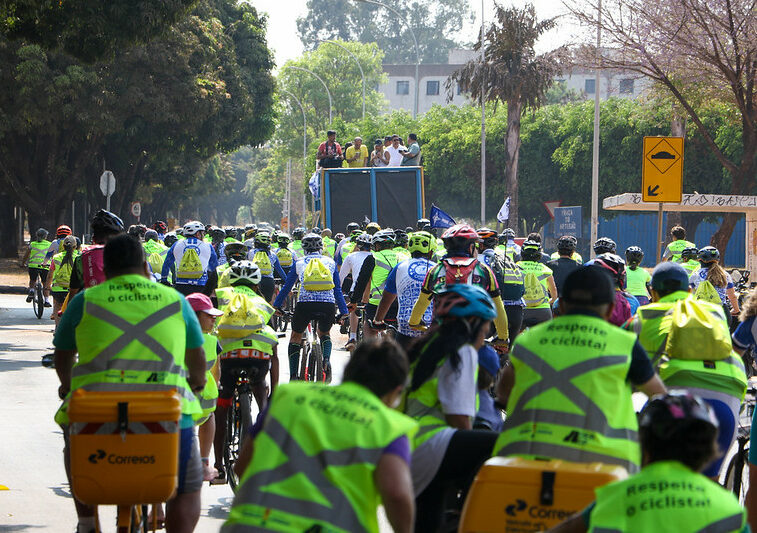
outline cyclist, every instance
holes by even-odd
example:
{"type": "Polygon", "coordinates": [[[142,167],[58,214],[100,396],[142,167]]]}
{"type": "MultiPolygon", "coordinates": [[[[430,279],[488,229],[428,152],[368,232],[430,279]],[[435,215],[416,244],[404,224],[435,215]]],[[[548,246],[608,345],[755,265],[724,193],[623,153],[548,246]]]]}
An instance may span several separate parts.
{"type": "Polygon", "coordinates": [[[647,354],[634,335],[613,326],[608,322],[615,300],[614,282],[605,270],[593,267],[582,267],[570,274],[566,280],[559,302],[560,315],[551,321],[537,325],[520,334],[513,344],[510,354],[511,365],[506,367],[497,389],[500,402],[507,405],[505,427],[495,446],[495,455],[561,459],[576,462],[599,462],[621,465],[630,472],[636,472],[641,459],[636,439],[637,423],[632,398],[631,384],[649,396],[665,392],[665,387],[655,373],[647,354]]]}
{"type": "MultiPolygon", "coordinates": [[[[577,245],[577,239],[573,236],[567,235],[569,236],[562,236],[560,240],[566,239],[562,244],[564,252],[568,247],[568,241],[572,242],[572,248],[568,259],[571,259],[579,266],[583,264],[583,259],[581,255],[577,253],[576,249],[577,245]]],[[[551,254],[550,259],[555,260],[563,256],[560,251],[561,244],[558,240],[558,250],[551,254]]]]}
{"type": "Polygon", "coordinates": [[[563,236],[558,240],[557,247],[557,258],[554,253],[551,260],[546,265],[551,269],[558,295],[567,276],[583,264],[583,260],[574,259],[577,240],[571,236],[563,236]]]}
{"type": "Polygon", "coordinates": [[[248,249],[243,243],[237,241],[226,244],[225,252],[227,257],[227,263],[218,267],[217,269],[218,277],[218,284],[217,288],[224,288],[230,286],[230,267],[236,262],[247,259],[248,249]]]}
{"type": "Polygon", "coordinates": [[[409,472],[410,451],[409,440],[418,425],[392,408],[401,395],[407,376],[407,362],[404,353],[391,341],[364,342],[358,347],[345,368],[342,384],[331,387],[305,383],[289,383],[281,386],[266,412],[260,416],[244,445],[237,464],[241,479],[228,519],[221,531],[227,533],[262,530],[291,531],[378,531],[377,506],[382,502],[393,531],[407,533],[412,531],[414,510],[412,488],[409,472]]]}
{"type": "Polygon", "coordinates": [[[499,237],[500,245],[496,248],[502,251],[500,252],[512,262],[516,263],[521,260],[521,248],[514,240],[516,236],[515,231],[511,228],[505,228],[499,237]]]}
{"type": "Polygon", "coordinates": [[[698,255],[698,249],[695,247],[690,247],[688,248],[684,248],[681,253],[681,264],[690,276],[699,268],[698,255]]]}
{"type": "Polygon", "coordinates": [[[158,233],[154,230],[146,230],[144,239],[143,246],[151,274],[159,281],[164,261],[168,251],[168,247],[163,244],[159,239],[158,233]]]}
{"type": "Polygon", "coordinates": [[[70,281],[75,259],[78,256],[76,239],[73,235],[69,235],[62,241],[62,250],[54,255],[51,263],[48,277],[45,283],[44,292],[46,296],[52,295],[53,301],[53,307],[52,318],[55,320],[56,328],[59,322],[58,312],[61,308],[66,298],[69,288],[70,281]]]}
{"type": "Polygon", "coordinates": [[[322,245],[322,238],[315,234],[307,234],[302,240],[302,246],[307,255],[296,262],[295,267],[291,269],[273,305],[279,313],[286,298],[295,283],[299,281],[299,289],[297,302],[291,324],[292,329],[288,349],[290,373],[290,381],[297,379],[302,335],[311,319],[317,321],[317,332],[321,344],[326,380],[331,381],[331,369],[330,358],[332,346],[330,332],[335,320],[335,306],[338,307],[340,315],[346,316],[348,312],[340,287],[338,273],[333,259],[321,255],[322,245]]]}
{"type": "Polygon", "coordinates": [[[365,232],[366,232],[372,236],[382,229],[380,225],[378,223],[374,222],[370,222],[366,224],[365,228],[365,232]]]}
{"type": "MultiPolygon", "coordinates": [[[[394,249],[395,239],[395,234],[392,229],[388,228],[375,233],[372,238],[372,254],[364,259],[360,271],[350,295],[350,310],[354,310],[358,302],[365,301],[365,292],[368,291],[367,303],[364,310],[367,320],[364,325],[363,333],[365,337],[374,337],[378,332],[369,325],[374,319],[384,288],[388,275],[401,259],[394,249]]],[[[395,301],[390,307],[385,318],[392,322],[396,321],[398,306],[395,301]]]]}
{"type": "Polygon", "coordinates": [[[292,232],[292,242],[290,248],[298,259],[304,257],[305,253],[301,242],[306,233],[306,229],[302,227],[297,227],[292,232]]]}
{"type": "Polygon", "coordinates": [[[701,335],[701,329],[692,330],[693,322],[686,322],[679,325],[683,340],[668,344],[672,326],[672,318],[678,303],[691,298],[685,270],[676,262],[663,262],[656,267],[652,279],[653,303],[640,308],[626,328],[635,332],[641,344],[659,365],[659,375],[668,388],[684,388],[702,398],[710,405],[719,423],[718,444],[721,452],[703,471],[710,478],[717,479],[726,451],[730,449],[736,437],[738,417],[741,403],[744,397],[747,381],[743,362],[737,357],[731,357],[731,342],[726,318],[720,305],[697,301],[697,309],[716,318],[706,331],[706,336],[701,335]],[[717,347],[721,348],[722,356],[716,360],[717,347]],[[687,352],[686,359],[682,358],[682,352],[687,352]],[[692,331],[691,336],[686,335],[688,330],[692,331]]]}
{"type": "Polygon", "coordinates": [[[699,250],[698,259],[701,267],[691,275],[689,282],[694,291],[695,297],[713,303],[719,303],[723,306],[727,316],[736,317],[740,313],[738,299],[735,292],[735,286],[731,277],[719,263],[720,255],[719,251],[710,245],[699,250]]]}
{"type": "Polygon", "coordinates": [[[277,258],[283,270],[287,275],[294,262],[295,258],[295,254],[288,248],[291,241],[291,236],[287,233],[279,233],[276,238],[278,246],[275,252],[277,258]]]}
{"type": "Polygon", "coordinates": [[[521,250],[522,260],[516,264],[524,271],[524,298],[525,308],[523,312],[523,319],[522,328],[528,328],[552,319],[551,305],[557,297],[557,291],[551,268],[541,262],[542,254],[541,244],[535,241],[528,240],[523,243],[521,250]]]}
{"type": "Polygon", "coordinates": [[[408,246],[409,238],[408,234],[405,230],[399,229],[394,230],[395,236],[395,244],[394,251],[401,257],[401,261],[405,260],[410,259],[411,255],[408,250],[408,246]]]}
{"type": "Polygon", "coordinates": [[[347,256],[353,252],[356,248],[356,240],[358,236],[364,233],[370,237],[371,235],[359,229],[357,229],[352,232],[347,241],[342,245],[337,254],[336,262],[337,266],[341,267],[345,260],[347,256]]]}
{"type": "Polygon", "coordinates": [[[153,228],[158,234],[158,240],[163,241],[166,233],[168,233],[168,228],[167,224],[163,221],[158,220],[153,224],[153,228]]]}
{"type": "Polygon", "coordinates": [[[225,314],[218,322],[219,340],[222,352],[220,356],[220,389],[216,410],[217,414],[214,444],[215,460],[215,467],[219,474],[211,484],[226,484],[226,474],[223,468],[223,453],[226,448],[226,424],[228,409],[232,407],[233,398],[239,370],[245,371],[249,380],[251,391],[261,412],[268,404],[266,385],[266,378],[270,371],[271,393],[276,389],[279,381],[279,361],[277,352],[278,336],[267,324],[274,310],[260,293],[260,283],[262,276],[258,265],[248,260],[242,260],[233,264],[230,269],[230,287],[215,290],[220,308],[225,314]],[[235,311],[230,307],[235,303],[234,299],[236,295],[244,296],[246,306],[239,313],[244,313],[241,323],[233,326],[238,332],[241,327],[245,335],[241,337],[224,335],[226,315],[235,311]]]}
{"type": "Polygon", "coordinates": [[[162,282],[168,284],[168,276],[172,266],[176,265],[176,274],[174,284],[174,288],[183,294],[190,294],[194,292],[201,292],[210,296],[218,283],[216,269],[218,265],[216,253],[212,246],[203,240],[205,227],[201,222],[191,221],[184,225],[183,230],[184,240],[177,241],[170,249],[164,262],[162,272],[162,282]]]}
{"type": "Polygon", "coordinates": [[[422,218],[417,220],[416,225],[416,230],[419,231],[424,231],[428,232],[431,228],[431,221],[426,218],[422,218]]]}
{"type": "Polygon", "coordinates": [[[493,272],[497,281],[507,318],[508,326],[508,338],[511,343],[519,332],[522,324],[524,303],[523,296],[525,291],[523,270],[504,255],[500,255],[495,251],[498,241],[498,235],[494,230],[487,228],[482,228],[477,231],[480,241],[478,245],[480,258],[493,272]]]}
{"type": "MultiPolygon", "coordinates": [[[[60,381],[59,396],[66,399],[54,418],[63,428],[65,447],[64,454],[68,472],[69,424],[67,413],[68,399],[76,389],[119,392],[150,389],[157,390],[177,390],[182,399],[182,415],[180,420],[178,486],[174,497],[167,502],[166,525],[169,531],[192,531],[199,517],[202,468],[193,426],[193,416],[201,411],[196,395],[205,387],[206,371],[202,332],[195,314],[183,296],[172,289],[149,281],[142,244],[128,235],[119,235],[109,239],[102,254],[107,279],[99,285],[89,287],[70,301],[55,333],[55,368],[60,381]],[[124,343],[121,339],[133,328],[139,329],[141,336],[124,343]]],[[[89,533],[96,530],[95,508],[82,503],[73,496],[79,520],[77,532],[89,533]]]]}
{"type": "Polygon", "coordinates": [[[212,226],[208,232],[211,239],[211,244],[215,251],[218,258],[218,264],[221,265],[225,264],[227,260],[225,254],[225,231],[219,227],[212,226]]]}
{"type": "Polygon", "coordinates": [[[213,481],[219,473],[216,469],[209,466],[209,456],[215,434],[215,411],[219,391],[218,387],[220,375],[219,357],[221,350],[217,337],[213,333],[215,327],[216,319],[224,313],[213,306],[212,302],[208,296],[201,293],[192,293],[186,298],[196,315],[203,333],[206,362],[206,385],[199,397],[202,413],[195,416],[195,423],[198,427],[198,435],[200,455],[203,469],[203,481],[213,481]]]}
{"type": "MultiPolygon", "coordinates": [[[[617,244],[611,239],[606,237],[602,237],[597,239],[593,245],[593,249],[596,256],[608,253],[612,254],[616,254],[617,244]]],[[[593,264],[593,259],[591,259],[583,264],[586,266],[593,264]]]]}
{"type": "Polygon", "coordinates": [[[672,392],[666,395],[655,396],[642,411],[639,423],[639,435],[643,457],[643,468],[638,474],[596,489],[596,501],[582,511],[549,531],[557,533],[596,531],[619,532],[652,531],[660,532],[693,533],[710,531],[724,533],[748,533],[747,516],[734,494],[699,473],[709,463],[716,452],[718,424],[707,405],[695,396],[682,392],[672,392]]]}
{"type": "Polygon", "coordinates": [[[625,253],[627,268],[625,269],[627,281],[627,288],[629,293],[637,299],[639,305],[647,305],[650,300],[647,286],[651,279],[651,275],[644,269],[639,266],[643,260],[644,256],[643,250],[637,246],[632,246],[627,248],[625,253]]]}
{"type": "Polygon", "coordinates": [[[174,243],[178,241],[178,237],[176,233],[177,232],[169,232],[165,234],[163,241],[164,245],[168,247],[170,250],[170,248],[174,243]]]}
{"type": "MultiPolygon", "coordinates": [[[[366,233],[359,233],[355,239],[355,250],[347,256],[340,269],[340,279],[342,283],[342,287],[344,290],[345,281],[349,280],[346,294],[351,295],[355,286],[363,264],[367,257],[371,256],[371,247],[372,237],[366,233]]],[[[348,306],[349,312],[349,328],[348,341],[344,348],[349,351],[354,350],[357,340],[357,332],[359,324],[356,308],[356,306],[348,306]]],[[[361,300],[353,301],[350,296],[350,303],[358,304],[361,300]]]]}
{"type": "MultiPolygon", "coordinates": [[[[29,246],[21,261],[22,266],[28,267],[29,279],[29,291],[26,300],[27,303],[31,302],[34,296],[34,286],[38,276],[43,284],[45,283],[49,268],[49,263],[45,262],[46,253],[50,247],[51,242],[47,240],[48,231],[43,228],[39,228],[36,233],[35,240],[30,241],[29,246]]],[[[45,297],[44,302],[44,307],[50,307],[49,297],[45,297]]]]}
{"type": "MultiPolygon", "coordinates": [[[[323,240],[324,248],[324,254],[330,257],[334,258],[337,244],[332,238],[332,232],[330,228],[324,228],[320,233],[323,240]]],[[[318,232],[313,231],[317,234],[318,232]]]]}
{"type": "Polygon", "coordinates": [[[105,280],[104,263],[103,259],[104,247],[109,239],[124,232],[124,225],[122,220],[113,213],[101,209],[96,213],[91,222],[92,238],[93,245],[89,246],[76,258],[69,285],[69,297],[70,301],[78,291],[97,285],[105,280]]]}
{"type": "Polygon", "coordinates": [[[479,239],[478,235],[472,227],[466,224],[458,224],[449,228],[443,233],[442,238],[446,252],[442,260],[429,271],[424,282],[418,299],[413,308],[409,322],[409,327],[416,329],[423,329],[422,318],[434,294],[438,294],[451,285],[460,283],[477,285],[483,288],[493,300],[497,315],[494,321],[498,338],[493,342],[500,351],[506,345],[508,337],[508,329],[507,316],[504,309],[494,274],[490,268],[475,258],[475,247],[479,239]]]}
{"type": "Polygon", "coordinates": [[[609,322],[617,326],[621,326],[634,315],[639,306],[638,302],[635,298],[625,291],[626,282],[625,263],[623,259],[615,254],[604,253],[598,256],[594,260],[593,266],[600,267],[608,270],[612,277],[615,284],[616,294],[615,292],[616,299],[613,311],[609,322]]]}
{"type": "Polygon", "coordinates": [[[663,253],[663,260],[666,261],[682,262],[681,253],[683,249],[688,248],[697,247],[694,243],[686,240],[686,230],[682,227],[678,225],[671,228],[670,234],[673,239],[666,247],[663,253]]]}
{"type": "Polygon", "coordinates": [[[270,250],[271,240],[271,236],[268,231],[260,230],[255,235],[253,240],[254,246],[249,252],[247,258],[251,261],[257,264],[260,268],[262,279],[259,285],[260,292],[268,303],[272,302],[275,290],[275,286],[274,275],[281,279],[285,279],[287,275],[280,264],[277,256],[270,250]]]}
{"type": "Polygon", "coordinates": [[[476,285],[460,283],[451,285],[438,294],[434,302],[434,325],[422,339],[410,347],[408,356],[411,363],[411,381],[405,397],[403,412],[420,423],[420,428],[414,439],[411,466],[417,509],[415,531],[437,531],[445,508],[445,496],[450,488],[462,491],[464,496],[481,464],[490,457],[498,433],[471,429],[476,412],[477,389],[476,384],[477,352],[483,345],[497,311],[491,298],[485,290],[476,285]]]}
{"type": "Polygon", "coordinates": [[[127,234],[138,240],[142,241],[142,233],[141,228],[137,225],[130,225],[127,231],[127,234]]]}
{"type": "MultiPolygon", "coordinates": [[[[407,349],[412,341],[419,337],[422,333],[409,327],[410,316],[414,305],[417,300],[427,273],[435,265],[431,260],[436,244],[436,239],[430,233],[423,231],[416,231],[410,237],[408,248],[411,254],[411,259],[404,260],[392,269],[386,280],[384,289],[373,322],[376,329],[382,329],[384,319],[395,300],[399,303],[396,315],[397,325],[397,331],[395,339],[403,348],[407,349]]],[[[423,324],[431,323],[434,305],[430,305],[423,315],[423,324]]]]}
{"type": "Polygon", "coordinates": [[[350,222],[346,228],[346,234],[341,237],[343,238],[339,240],[336,249],[334,258],[339,265],[342,258],[343,259],[342,255],[341,250],[344,245],[349,242],[349,239],[355,231],[361,229],[359,224],[355,222],[350,222]]]}

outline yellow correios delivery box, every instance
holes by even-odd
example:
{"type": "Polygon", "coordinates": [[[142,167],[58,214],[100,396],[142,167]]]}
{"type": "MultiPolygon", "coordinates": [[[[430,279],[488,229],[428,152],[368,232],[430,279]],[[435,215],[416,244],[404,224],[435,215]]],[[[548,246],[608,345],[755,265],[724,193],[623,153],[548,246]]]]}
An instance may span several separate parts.
{"type": "Polygon", "coordinates": [[[556,460],[549,461],[529,460],[512,457],[496,457],[488,460],[479,471],[469,492],[463,510],[459,531],[467,533],[481,533],[486,532],[527,533],[543,531],[559,523],[582,509],[595,500],[594,489],[613,481],[627,478],[627,471],[619,466],[598,463],[582,464],[556,460]]]}
{"type": "Polygon", "coordinates": [[[177,485],[179,437],[179,421],[181,414],[181,398],[175,390],[148,392],[90,392],[78,390],[71,395],[68,411],[70,422],[70,443],[72,490],[79,500],[90,505],[132,505],[166,501],[171,497],[177,485]]]}

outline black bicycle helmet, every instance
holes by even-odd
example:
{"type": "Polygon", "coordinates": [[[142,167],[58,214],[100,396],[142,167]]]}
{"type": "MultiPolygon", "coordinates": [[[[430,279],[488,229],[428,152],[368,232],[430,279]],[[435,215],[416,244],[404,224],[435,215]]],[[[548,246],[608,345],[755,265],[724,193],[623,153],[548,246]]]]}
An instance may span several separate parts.
{"type": "Polygon", "coordinates": [[[626,249],[625,254],[626,261],[628,265],[639,265],[642,261],[644,257],[644,252],[640,247],[636,246],[631,246],[626,249]]]}
{"type": "Polygon", "coordinates": [[[521,247],[521,258],[525,261],[532,261],[537,262],[541,260],[541,244],[535,241],[528,240],[523,243],[521,247]]]}
{"type": "Polygon", "coordinates": [[[424,231],[428,228],[430,228],[431,224],[430,220],[426,218],[422,218],[417,220],[416,228],[420,231],[424,231]]]}
{"type": "Polygon", "coordinates": [[[177,233],[171,232],[164,234],[164,238],[163,241],[166,246],[170,248],[173,244],[177,242],[178,238],[176,234],[177,233]]]}
{"type": "Polygon", "coordinates": [[[619,287],[623,290],[626,284],[625,261],[618,255],[610,253],[604,253],[596,257],[593,264],[606,269],[609,270],[619,287]]]}
{"type": "Polygon", "coordinates": [[[354,222],[350,222],[346,227],[346,234],[349,235],[356,230],[360,230],[360,226],[358,223],[354,222]]]}
{"type": "Polygon", "coordinates": [[[313,233],[309,233],[302,238],[301,243],[303,250],[307,253],[321,252],[323,245],[322,238],[318,235],[313,233]]]}
{"type": "Polygon", "coordinates": [[[136,225],[130,225],[127,231],[128,235],[129,235],[135,238],[139,239],[141,235],[140,234],[140,228],[136,225]]]}
{"type": "Polygon", "coordinates": [[[402,229],[394,229],[395,239],[395,246],[406,247],[409,239],[407,232],[402,229]]]}
{"type": "Polygon", "coordinates": [[[595,254],[600,255],[606,253],[616,254],[616,243],[612,239],[605,237],[601,237],[594,243],[593,248],[595,254]]]}
{"type": "Polygon", "coordinates": [[[226,227],[225,230],[225,236],[228,237],[232,238],[236,238],[237,231],[235,227],[226,227]]]}
{"type": "Polygon", "coordinates": [[[702,248],[698,252],[698,258],[699,262],[705,264],[715,262],[720,260],[720,254],[719,250],[712,246],[707,246],[702,248]]]}
{"type": "Polygon", "coordinates": [[[497,232],[489,228],[484,227],[477,230],[481,245],[486,249],[493,248],[498,244],[498,236],[497,232]]]}
{"type": "Polygon", "coordinates": [[[657,395],[651,398],[641,413],[639,423],[640,429],[651,431],[657,438],[668,439],[675,434],[702,426],[700,424],[708,425],[716,429],[720,426],[717,419],[713,414],[711,408],[704,401],[688,392],[683,390],[677,391],[673,390],[664,395],[657,395]]]}
{"type": "Polygon", "coordinates": [[[151,240],[158,241],[159,237],[158,232],[155,230],[147,230],[144,235],[144,238],[145,242],[146,242],[151,240]]]}
{"type": "Polygon", "coordinates": [[[293,240],[302,240],[306,233],[306,232],[305,228],[301,227],[296,227],[292,232],[292,236],[293,240]]]}
{"type": "Polygon", "coordinates": [[[563,236],[558,240],[557,247],[558,250],[566,250],[572,252],[576,250],[577,242],[574,236],[563,236]]]}
{"type": "Polygon", "coordinates": [[[123,221],[116,215],[109,211],[101,209],[94,216],[91,222],[92,231],[97,234],[106,233],[106,234],[113,233],[119,233],[123,232],[125,227],[123,221]]]}
{"type": "Polygon", "coordinates": [[[683,261],[697,260],[699,251],[696,247],[690,247],[684,248],[681,252],[681,257],[683,261]]]}
{"type": "Polygon", "coordinates": [[[236,242],[226,243],[226,245],[224,248],[224,255],[230,260],[240,261],[246,258],[248,253],[248,248],[242,243],[236,242]]]}

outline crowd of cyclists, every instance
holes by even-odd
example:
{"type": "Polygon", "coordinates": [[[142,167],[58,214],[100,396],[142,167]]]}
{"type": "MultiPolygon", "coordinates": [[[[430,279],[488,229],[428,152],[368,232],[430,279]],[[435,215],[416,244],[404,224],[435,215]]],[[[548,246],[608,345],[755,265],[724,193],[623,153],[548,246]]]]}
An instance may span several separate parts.
{"type": "MultiPolygon", "coordinates": [[[[441,531],[453,524],[479,468],[493,456],[619,465],[629,473],[629,478],[597,489],[595,502],[557,526],[554,531],[748,531],[757,524],[757,502],[741,503],[718,484],[724,458],[735,439],[740,410],[747,387],[747,370],[740,355],[756,344],[757,290],[739,302],[732,277],[721,267],[718,249],[687,242],[684,228],[674,227],[661,264],[644,266],[644,251],[631,245],[621,257],[613,240],[601,237],[593,244],[594,258],[584,262],[574,237],[562,236],[553,255],[546,254],[538,232],[521,241],[511,228],[502,232],[460,224],[439,231],[423,218],[412,228],[382,228],[376,223],[349,223],[342,234],[328,229],[297,227],[290,234],[269,224],[222,228],[192,221],[170,231],[165,222],[126,228],[119,217],[102,209],[92,220],[92,244],[82,245],[67,226],[58,227],[53,241],[39,228],[22,261],[29,271],[30,291],[39,276],[56,320],[54,366],[60,378],[61,408],[56,415],[67,445],[71,434],[65,408],[73,390],[178,389],[183,397],[178,489],[164,511],[155,509],[169,531],[193,531],[199,516],[199,495],[203,481],[225,485],[226,420],[239,370],[246,371],[259,411],[235,466],[240,482],[223,531],[378,531],[377,508],[381,503],[394,531],[441,531]],[[323,370],[313,383],[299,380],[303,335],[312,322],[323,356],[323,370]],[[332,331],[337,324],[346,336],[350,357],[339,385],[331,385],[332,331]],[[271,327],[274,315],[291,318],[287,350],[290,382],[281,384],[277,332],[271,327]],[[634,390],[651,398],[637,417],[632,400],[634,390]],[[140,372],[152,358],[162,372],[140,372]],[[641,498],[659,498],[646,509],[641,498]]],[[[95,510],[76,500],[79,533],[96,529],[95,510]]]]}

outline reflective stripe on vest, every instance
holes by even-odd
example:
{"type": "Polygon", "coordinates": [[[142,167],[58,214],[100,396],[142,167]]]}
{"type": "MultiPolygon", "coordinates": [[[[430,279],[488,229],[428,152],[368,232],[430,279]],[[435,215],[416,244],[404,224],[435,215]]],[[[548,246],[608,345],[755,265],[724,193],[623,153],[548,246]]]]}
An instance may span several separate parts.
{"type": "Polygon", "coordinates": [[[243,338],[226,338],[228,339],[218,338],[224,354],[233,350],[244,349],[254,349],[269,355],[273,355],[273,347],[278,345],[278,337],[273,331],[266,327],[262,330],[253,333],[243,338]]]}
{"type": "Polygon", "coordinates": [[[371,277],[370,284],[369,303],[375,305],[379,304],[387,278],[392,269],[398,264],[399,260],[397,253],[393,250],[383,250],[378,252],[374,252],[373,256],[375,260],[375,265],[371,277]]]}
{"type": "Polygon", "coordinates": [[[541,458],[552,458],[578,462],[601,462],[621,465],[631,472],[638,470],[640,455],[637,439],[637,424],[629,387],[625,380],[630,366],[634,336],[610,325],[600,319],[581,315],[567,315],[531,329],[516,340],[511,356],[516,375],[515,386],[508,402],[508,418],[495,446],[495,456],[523,455],[541,458]],[[533,351],[538,349],[543,355],[539,355],[533,351]]]}
{"type": "Polygon", "coordinates": [[[28,260],[28,268],[48,269],[48,266],[44,264],[45,258],[48,250],[51,244],[49,241],[44,240],[42,241],[31,241],[29,245],[30,247],[30,254],[28,260]]]}
{"type": "Polygon", "coordinates": [[[738,399],[743,400],[748,382],[746,376],[743,362],[740,357],[731,356],[723,360],[713,361],[705,361],[670,359],[664,362],[659,369],[660,377],[667,387],[698,388],[725,393],[738,399]]]}

